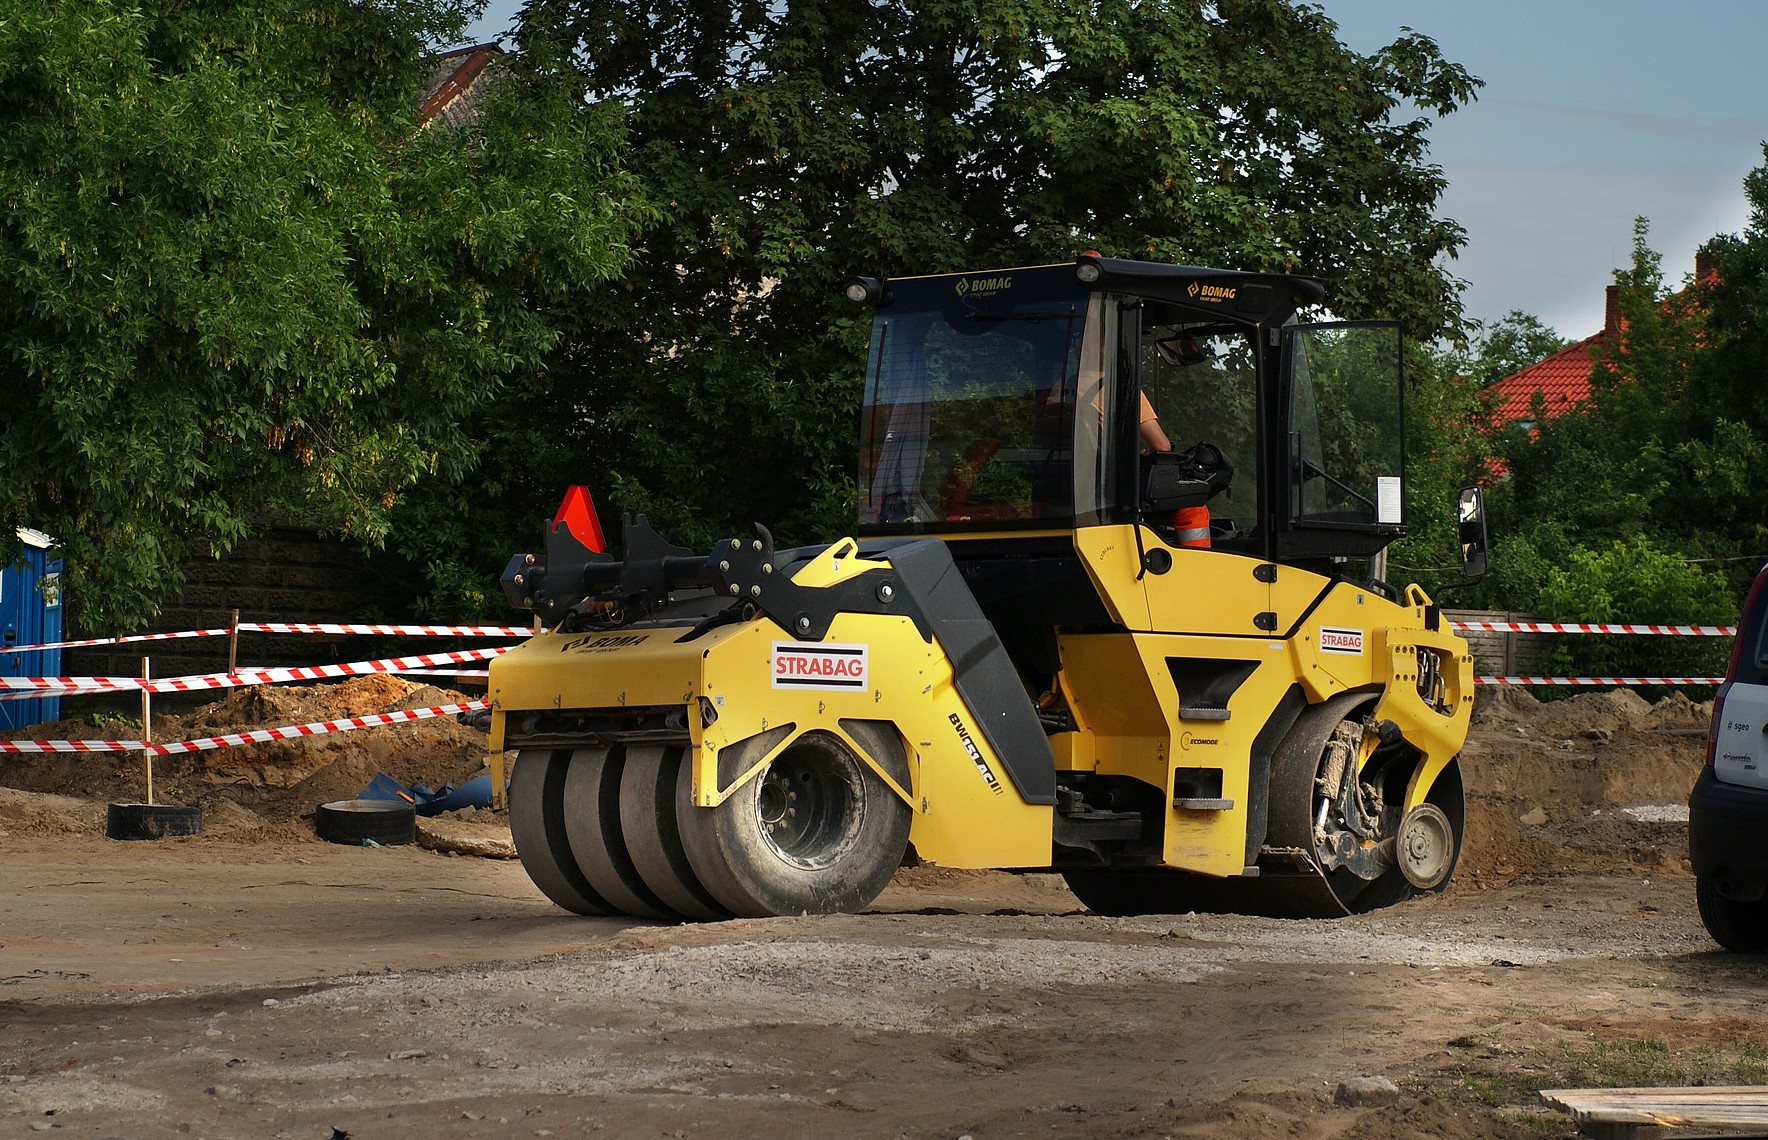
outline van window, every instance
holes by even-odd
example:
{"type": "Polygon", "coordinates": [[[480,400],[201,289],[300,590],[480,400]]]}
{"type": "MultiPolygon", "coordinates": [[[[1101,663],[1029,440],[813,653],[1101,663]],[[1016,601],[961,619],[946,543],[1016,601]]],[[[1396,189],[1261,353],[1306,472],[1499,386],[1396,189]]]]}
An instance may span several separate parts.
{"type": "Polygon", "coordinates": [[[1738,635],[1742,650],[1738,657],[1737,681],[1755,685],[1768,685],[1768,569],[1751,592],[1753,603],[1743,615],[1738,635]]]}

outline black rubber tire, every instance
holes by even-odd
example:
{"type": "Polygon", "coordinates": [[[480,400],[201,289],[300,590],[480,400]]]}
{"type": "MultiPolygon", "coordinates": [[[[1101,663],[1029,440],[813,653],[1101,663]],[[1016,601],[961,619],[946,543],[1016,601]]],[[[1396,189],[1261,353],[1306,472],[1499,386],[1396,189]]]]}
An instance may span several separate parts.
{"type": "Polygon", "coordinates": [[[1153,914],[1181,914],[1193,911],[1215,911],[1209,900],[1221,894],[1224,881],[1173,869],[1099,869],[1062,871],[1069,889],[1088,910],[1099,915],[1113,917],[1153,914]]]}
{"type": "Polygon", "coordinates": [[[571,753],[563,793],[563,818],[569,846],[577,865],[595,892],[616,909],[637,918],[666,921],[678,919],[643,882],[628,854],[619,817],[619,791],[626,752],[622,746],[578,748],[571,753]]]}
{"type": "Polygon", "coordinates": [[[1723,894],[1715,880],[1707,876],[1696,876],[1696,901],[1703,924],[1712,938],[1724,948],[1735,952],[1750,953],[1768,950],[1768,897],[1746,902],[1730,898],[1723,894]]]}
{"type": "Polygon", "coordinates": [[[617,913],[588,883],[571,852],[564,819],[564,788],[571,752],[546,749],[529,749],[518,752],[509,784],[510,827],[520,860],[532,881],[552,901],[569,912],[589,916],[608,916],[617,913]]]}
{"type": "MultiPolygon", "coordinates": [[[[829,733],[811,732],[796,739],[766,768],[715,809],[697,808],[678,780],[679,823],[684,846],[702,883],[734,914],[746,916],[849,913],[863,909],[884,889],[905,855],[913,811],[841,739],[829,733]]],[[[879,722],[844,722],[844,726],[906,789],[909,785],[906,757],[893,730],[879,722]]]]}
{"type": "Polygon", "coordinates": [[[330,802],[318,806],[315,815],[315,831],[319,838],[335,843],[361,847],[367,839],[383,846],[405,845],[416,841],[415,810],[412,804],[397,800],[355,799],[330,802]]]}
{"type": "Polygon", "coordinates": [[[107,838],[118,840],[155,840],[163,838],[201,834],[202,812],[200,806],[132,803],[113,803],[108,805],[106,831],[107,838]]]}
{"type": "Polygon", "coordinates": [[[638,873],[653,894],[671,911],[690,921],[718,921],[732,916],[703,885],[694,871],[683,846],[677,820],[676,794],[682,767],[682,748],[655,746],[629,746],[619,791],[619,811],[626,849],[638,873]]]}

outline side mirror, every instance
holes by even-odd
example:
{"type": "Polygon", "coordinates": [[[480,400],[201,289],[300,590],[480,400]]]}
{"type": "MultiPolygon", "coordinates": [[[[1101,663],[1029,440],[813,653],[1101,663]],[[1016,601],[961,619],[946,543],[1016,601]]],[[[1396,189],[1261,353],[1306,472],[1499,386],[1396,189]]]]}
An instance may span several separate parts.
{"type": "Polygon", "coordinates": [[[1482,488],[1474,486],[1461,489],[1458,500],[1458,541],[1464,577],[1471,581],[1481,579],[1489,570],[1489,544],[1482,488]]]}

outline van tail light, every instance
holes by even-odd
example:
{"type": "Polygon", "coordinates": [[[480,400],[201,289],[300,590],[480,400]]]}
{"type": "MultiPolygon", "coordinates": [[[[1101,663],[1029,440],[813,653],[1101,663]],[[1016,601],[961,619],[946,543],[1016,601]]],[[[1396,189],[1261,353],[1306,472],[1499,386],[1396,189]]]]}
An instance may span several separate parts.
{"type": "Polygon", "coordinates": [[[1716,745],[1719,727],[1722,723],[1723,707],[1730,686],[1729,681],[1718,689],[1714,699],[1707,737],[1705,764],[1709,768],[1714,766],[1716,757],[1716,745]]]}

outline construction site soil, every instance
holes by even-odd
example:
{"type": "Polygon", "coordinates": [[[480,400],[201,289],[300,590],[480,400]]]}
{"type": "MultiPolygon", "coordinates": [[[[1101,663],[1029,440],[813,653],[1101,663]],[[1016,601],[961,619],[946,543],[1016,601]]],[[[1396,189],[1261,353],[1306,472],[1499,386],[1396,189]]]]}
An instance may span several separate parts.
{"type": "MultiPolygon", "coordinates": [[[[1087,913],[1055,876],[906,868],[866,914],[680,926],[569,916],[542,897],[513,859],[461,857],[447,848],[508,853],[504,818],[480,809],[425,823],[425,846],[345,847],[316,839],[310,817],[318,803],[355,796],[377,772],[435,788],[485,770],[484,734],[448,719],[154,759],[155,799],[204,807],[203,835],[131,844],[104,839],[105,804],[143,798],[141,755],[7,756],[0,760],[0,1098],[0,1136],[416,1138],[483,1136],[1247,1137],[1356,1138],[1572,1136],[1572,1125],[1537,1103],[1540,1087],[1768,1083],[1768,961],[1720,952],[1701,929],[1686,863],[1685,798],[1703,759],[1707,705],[1616,690],[1541,703],[1521,689],[1482,690],[1462,764],[1468,792],[1467,852],[1449,890],[1372,914],[1327,922],[1191,914],[1114,920],[1087,913]]],[[[157,741],[437,704],[459,695],[379,675],[328,686],[250,689],[151,727],[157,741]]],[[[139,737],[140,725],[68,721],[31,730],[35,737],[139,737]]]]}

